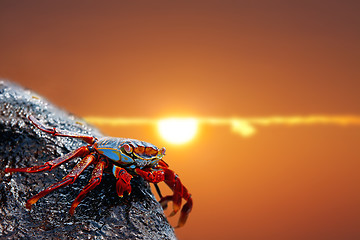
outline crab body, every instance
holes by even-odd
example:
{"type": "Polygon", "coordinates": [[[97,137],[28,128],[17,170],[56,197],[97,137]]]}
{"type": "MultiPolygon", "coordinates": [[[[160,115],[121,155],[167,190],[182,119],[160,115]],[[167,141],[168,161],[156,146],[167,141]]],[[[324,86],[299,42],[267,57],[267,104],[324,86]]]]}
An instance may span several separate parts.
{"type": "Polygon", "coordinates": [[[150,143],[133,139],[108,137],[104,137],[97,140],[93,145],[93,146],[97,152],[107,157],[116,163],[125,166],[129,169],[134,169],[137,167],[141,168],[148,167],[155,167],[165,154],[165,149],[163,148],[159,150],[156,146],[150,143]]]}
{"type": "Polygon", "coordinates": [[[47,162],[42,165],[24,168],[6,168],[5,172],[9,173],[16,172],[26,172],[30,173],[46,171],[50,171],[56,167],[72,159],[80,157],[81,159],[76,165],[61,181],[54,184],[29,199],[25,205],[28,209],[42,197],[61,187],[72,184],[87,167],[91,165],[95,166],[88,184],[83,189],[75,199],[70,209],[70,214],[74,214],[75,209],[88,192],[95,188],[101,181],[103,173],[107,168],[111,171],[116,179],[116,190],[119,197],[123,197],[124,193],[131,194],[131,187],[130,182],[133,176],[139,176],[149,182],[154,183],[160,197],[160,203],[165,210],[169,201],[173,201],[173,210],[170,216],[174,215],[180,210],[182,198],[186,201],[181,209],[179,221],[177,227],[180,227],[184,225],[192,208],[193,203],[192,198],[185,186],[181,182],[177,174],[169,168],[167,164],[162,160],[165,154],[165,148],[158,148],[150,143],[138,140],[125,138],[103,137],[98,139],[94,137],[58,129],[45,125],[33,116],[29,115],[29,120],[39,129],[54,136],[78,138],[89,144],[53,160],[47,162]],[[173,192],[173,195],[163,197],[156,183],[164,181],[173,192]]]}

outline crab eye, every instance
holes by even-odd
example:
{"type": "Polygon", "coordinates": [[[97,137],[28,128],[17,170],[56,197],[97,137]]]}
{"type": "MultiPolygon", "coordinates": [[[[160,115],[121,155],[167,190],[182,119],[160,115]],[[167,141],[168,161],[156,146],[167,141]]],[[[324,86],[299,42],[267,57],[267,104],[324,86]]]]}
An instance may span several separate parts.
{"type": "Polygon", "coordinates": [[[124,144],[126,145],[123,145],[124,150],[129,154],[132,152],[132,147],[128,144],[124,144]]]}

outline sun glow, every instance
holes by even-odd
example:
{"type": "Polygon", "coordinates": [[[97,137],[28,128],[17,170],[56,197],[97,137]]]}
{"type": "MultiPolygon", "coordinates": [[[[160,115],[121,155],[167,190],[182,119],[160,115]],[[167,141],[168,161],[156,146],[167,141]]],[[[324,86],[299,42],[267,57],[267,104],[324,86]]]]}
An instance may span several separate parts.
{"type": "Polygon", "coordinates": [[[280,125],[287,126],[296,126],[305,125],[309,126],[314,125],[356,126],[360,126],[360,116],[353,116],[347,115],[341,116],[311,115],[309,116],[273,116],[265,117],[237,118],[206,117],[204,118],[169,118],[165,119],[147,118],[121,118],[99,117],[85,117],[85,120],[95,125],[122,126],[132,125],[135,126],[144,125],[157,126],[160,135],[167,141],[171,143],[178,144],[185,143],[193,139],[196,134],[199,125],[224,126],[229,126],[233,132],[245,137],[250,137],[257,133],[258,127],[267,127],[280,125]]]}
{"type": "Polygon", "coordinates": [[[194,138],[194,137],[197,132],[198,126],[198,122],[196,119],[192,118],[170,118],[166,119],[160,120],[158,122],[158,129],[160,133],[161,136],[167,141],[174,144],[180,144],[185,143],[189,141],[194,138]]]}

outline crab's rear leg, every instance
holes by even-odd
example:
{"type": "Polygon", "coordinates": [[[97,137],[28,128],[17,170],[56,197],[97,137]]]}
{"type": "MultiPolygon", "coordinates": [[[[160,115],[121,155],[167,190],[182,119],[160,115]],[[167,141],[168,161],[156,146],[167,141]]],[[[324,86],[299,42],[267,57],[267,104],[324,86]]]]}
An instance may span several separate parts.
{"type": "Polygon", "coordinates": [[[31,209],[31,205],[32,205],[38,201],[41,197],[43,197],[48,194],[61,187],[63,187],[73,183],[78,177],[95,159],[94,155],[89,155],[84,158],[73,168],[69,174],[64,177],[62,181],[59,182],[52,185],[46,189],[40,192],[28,200],[26,204],[26,208],[31,209]]]}
{"type": "Polygon", "coordinates": [[[96,165],[92,173],[92,174],[91,178],[89,182],[82,190],[73,202],[69,212],[72,216],[74,213],[75,209],[78,205],[83,199],[86,195],[86,194],[92,190],[98,185],[100,184],[101,180],[103,175],[104,169],[107,165],[107,162],[103,160],[100,160],[96,165]]]}
{"type": "Polygon", "coordinates": [[[13,172],[27,172],[32,173],[46,171],[46,170],[50,171],[56,167],[74,158],[78,157],[82,157],[86,155],[90,152],[88,148],[89,147],[83,146],[71,152],[53,160],[49,161],[42,165],[24,168],[6,168],[5,171],[6,173],[13,172]]]}
{"type": "Polygon", "coordinates": [[[54,136],[58,136],[69,137],[78,138],[90,144],[94,143],[96,139],[94,137],[77,133],[65,130],[60,130],[54,127],[51,127],[44,124],[39,121],[38,119],[31,115],[29,115],[28,118],[36,127],[45,132],[53,135],[54,136]]]}

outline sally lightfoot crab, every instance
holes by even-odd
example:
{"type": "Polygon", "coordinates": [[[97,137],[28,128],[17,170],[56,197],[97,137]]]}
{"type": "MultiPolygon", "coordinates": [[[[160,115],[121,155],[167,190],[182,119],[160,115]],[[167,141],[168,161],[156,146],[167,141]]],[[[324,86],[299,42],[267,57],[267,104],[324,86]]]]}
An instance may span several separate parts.
{"type": "Polygon", "coordinates": [[[49,171],[70,160],[78,157],[82,158],[72,170],[61,181],[54,184],[29,199],[26,204],[26,208],[30,209],[39,199],[59,188],[72,184],[87,167],[91,165],[95,165],[89,183],[82,190],[73,202],[69,212],[73,215],[76,207],[89,191],[95,188],[101,181],[104,170],[110,170],[117,180],[116,185],[116,190],[119,197],[123,197],[124,192],[131,193],[131,187],[130,182],[133,176],[140,176],[148,182],[154,183],[160,197],[160,203],[165,210],[169,201],[173,201],[173,210],[169,216],[174,216],[180,209],[183,198],[186,202],[180,212],[180,216],[177,227],[180,227],[184,225],[192,208],[193,203],[192,198],[185,186],[181,182],[180,178],[173,171],[168,168],[168,164],[162,159],[165,154],[165,148],[158,149],[157,147],[150,143],[133,139],[108,137],[103,137],[98,139],[94,137],[57,129],[43,124],[31,114],[28,119],[39,129],[54,136],[70,137],[80,139],[89,144],[53,160],[49,161],[42,165],[24,168],[6,168],[5,172],[9,173],[16,172],[27,172],[32,173],[45,171],[49,171]],[[163,181],[173,190],[173,195],[162,196],[158,187],[156,184],[163,181]]]}

